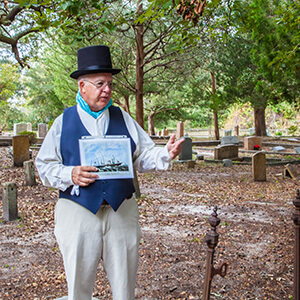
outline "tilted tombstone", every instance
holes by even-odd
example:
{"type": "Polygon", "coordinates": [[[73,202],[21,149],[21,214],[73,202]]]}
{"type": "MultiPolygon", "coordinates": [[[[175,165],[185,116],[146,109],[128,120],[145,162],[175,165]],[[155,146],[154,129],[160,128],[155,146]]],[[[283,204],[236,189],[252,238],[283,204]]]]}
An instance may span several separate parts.
{"type": "Polygon", "coordinates": [[[252,173],[254,181],[266,181],[266,156],[264,152],[265,151],[259,151],[252,156],[252,173]]]}
{"type": "Polygon", "coordinates": [[[184,136],[184,125],[182,121],[178,121],[180,122],[177,122],[177,127],[176,138],[178,139],[184,136]]]}
{"type": "Polygon", "coordinates": [[[21,135],[17,136],[13,136],[12,141],[13,152],[13,156],[14,166],[20,167],[21,165],[22,167],[24,162],[29,160],[30,159],[29,142],[29,137],[26,135],[21,135]]]}
{"type": "Polygon", "coordinates": [[[214,159],[219,160],[235,158],[238,158],[238,146],[236,145],[230,144],[232,145],[219,145],[218,147],[214,148],[214,159]]]}
{"type": "Polygon", "coordinates": [[[3,219],[7,221],[11,221],[17,219],[18,215],[17,202],[17,187],[15,183],[12,182],[2,183],[2,191],[3,211],[3,219]]]}
{"type": "Polygon", "coordinates": [[[46,136],[47,132],[47,124],[43,123],[39,123],[41,124],[38,124],[38,138],[44,138],[46,136]]]}
{"type": "Polygon", "coordinates": [[[183,141],[181,151],[179,155],[179,160],[192,160],[192,139],[189,137],[184,137],[185,140],[183,141]]]}
{"type": "Polygon", "coordinates": [[[221,140],[221,145],[225,145],[232,144],[239,145],[239,141],[237,136],[224,136],[226,137],[222,137],[221,140]]]}
{"type": "Polygon", "coordinates": [[[262,149],[262,139],[261,137],[253,136],[251,137],[245,137],[244,140],[244,149],[247,150],[254,150],[254,146],[257,145],[262,149]]]}

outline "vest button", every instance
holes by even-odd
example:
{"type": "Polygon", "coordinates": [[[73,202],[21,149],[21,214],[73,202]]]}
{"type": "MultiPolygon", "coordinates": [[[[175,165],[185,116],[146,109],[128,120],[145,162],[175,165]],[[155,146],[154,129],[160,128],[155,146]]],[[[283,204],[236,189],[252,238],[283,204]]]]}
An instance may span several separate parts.
{"type": "Polygon", "coordinates": [[[103,191],[103,195],[106,195],[108,193],[104,192],[103,191]]]}

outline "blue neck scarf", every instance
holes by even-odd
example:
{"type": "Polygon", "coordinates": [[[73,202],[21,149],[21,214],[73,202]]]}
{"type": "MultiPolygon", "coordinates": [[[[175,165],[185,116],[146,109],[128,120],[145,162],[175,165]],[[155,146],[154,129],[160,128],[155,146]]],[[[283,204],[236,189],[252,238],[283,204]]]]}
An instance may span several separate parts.
{"type": "Polygon", "coordinates": [[[110,99],[109,103],[101,110],[97,112],[92,111],[87,103],[82,97],[80,94],[80,91],[78,91],[76,98],[76,102],[78,103],[81,108],[89,114],[96,119],[100,116],[102,112],[103,112],[107,109],[112,105],[112,99],[110,99]]]}

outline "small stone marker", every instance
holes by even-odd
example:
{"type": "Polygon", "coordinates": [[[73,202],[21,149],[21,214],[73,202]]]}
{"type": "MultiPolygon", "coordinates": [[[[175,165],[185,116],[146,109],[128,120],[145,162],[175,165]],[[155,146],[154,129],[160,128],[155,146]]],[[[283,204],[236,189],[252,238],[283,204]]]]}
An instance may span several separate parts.
{"type": "Polygon", "coordinates": [[[276,146],[271,149],[276,152],[284,151],[287,149],[281,146],[276,146]]]}
{"type": "Polygon", "coordinates": [[[232,130],[231,129],[229,130],[225,130],[225,137],[231,136],[232,134],[232,130]]]}
{"type": "Polygon", "coordinates": [[[46,136],[47,132],[47,124],[43,123],[39,123],[41,124],[38,124],[38,138],[44,138],[46,136]]]}
{"type": "Polygon", "coordinates": [[[238,158],[238,146],[236,145],[219,145],[218,147],[214,148],[214,159],[219,160],[235,158],[238,158]]]}
{"type": "Polygon", "coordinates": [[[30,159],[29,142],[29,137],[25,135],[21,135],[17,136],[13,136],[12,141],[13,150],[14,166],[21,167],[19,166],[23,166],[24,161],[28,161],[30,159]]]}
{"type": "Polygon", "coordinates": [[[300,154],[300,147],[295,147],[294,149],[297,154],[300,154]]]}
{"type": "Polygon", "coordinates": [[[222,137],[221,140],[221,145],[225,145],[232,144],[239,145],[239,141],[237,136],[224,136],[226,137],[222,137]]]}
{"type": "Polygon", "coordinates": [[[286,167],[286,169],[284,171],[284,176],[293,178],[294,179],[299,179],[299,175],[294,165],[290,164],[289,163],[286,167]]]}
{"type": "Polygon", "coordinates": [[[239,136],[239,125],[236,125],[234,128],[234,132],[236,136],[239,136]]]}
{"type": "Polygon", "coordinates": [[[17,202],[17,187],[15,183],[12,182],[2,183],[2,191],[3,211],[3,219],[7,221],[11,221],[17,219],[18,215],[17,202]]]}
{"type": "Polygon", "coordinates": [[[223,159],[223,166],[226,167],[231,167],[233,164],[232,160],[228,159],[223,159]]]}
{"type": "Polygon", "coordinates": [[[260,137],[254,136],[252,137],[245,137],[244,140],[244,149],[247,150],[254,150],[254,146],[257,145],[262,149],[262,138],[260,137]]]}
{"type": "Polygon", "coordinates": [[[169,136],[169,130],[165,129],[163,129],[162,132],[162,136],[169,136]]]}
{"type": "Polygon", "coordinates": [[[181,151],[179,155],[179,160],[184,160],[189,161],[187,160],[192,160],[192,139],[189,137],[185,137],[185,139],[182,145],[181,151]]]}
{"type": "Polygon", "coordinates": [[[180,122],[177,122],[177,129],[176,138],[179,139],[179,138],[184,136],[184,125],[182,121],[178,121],[180,122]]]}
{"type": "Polygon", "coordinates": [[[25,181],[27,186],[32,186],[36,185],[35,172],[34,162],[30,160],[31,161],[25,161],[24,163],[25,181]]]}
{"type": "Polygon", "coordinates": [[[252,173],[254,181],[266,181],[266,157],[264,152],[263,151],[259,151],[252,156],[252,173]]]}

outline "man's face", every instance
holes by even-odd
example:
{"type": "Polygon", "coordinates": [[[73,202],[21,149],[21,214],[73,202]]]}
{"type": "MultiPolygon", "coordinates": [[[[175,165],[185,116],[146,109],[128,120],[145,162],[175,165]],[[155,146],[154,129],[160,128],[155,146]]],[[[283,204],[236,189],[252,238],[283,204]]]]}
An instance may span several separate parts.
{"type": "Polygon", "coordinates": [[[95,74],[90,74],[83,76],[79,83],[80,93],[82,97],[88,104],[92,111],[96,112],[102,110],[108,103],[111,98],[112,90],[112,74],[108,73],[97,73],[95,74]]]}

